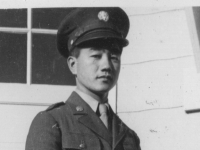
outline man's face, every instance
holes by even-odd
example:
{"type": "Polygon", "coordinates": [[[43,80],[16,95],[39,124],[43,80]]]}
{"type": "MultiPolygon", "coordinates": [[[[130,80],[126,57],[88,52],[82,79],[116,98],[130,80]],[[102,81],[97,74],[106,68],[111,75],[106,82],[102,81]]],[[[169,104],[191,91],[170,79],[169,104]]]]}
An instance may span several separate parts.
{"type": "Polygon", "coordinates": [[[116,45],[112,46],[107,46],[83,48],[80,49],[80,54],[78,58],[76,58],[76,70],[77,80],[76,78],[77,84],[77,88],[78,88],[84,92],[90,94],[91,92],[97,94],[107,94],[112,87],[116,84],[120,70],[120,67],[121,49],[116,45]]]}

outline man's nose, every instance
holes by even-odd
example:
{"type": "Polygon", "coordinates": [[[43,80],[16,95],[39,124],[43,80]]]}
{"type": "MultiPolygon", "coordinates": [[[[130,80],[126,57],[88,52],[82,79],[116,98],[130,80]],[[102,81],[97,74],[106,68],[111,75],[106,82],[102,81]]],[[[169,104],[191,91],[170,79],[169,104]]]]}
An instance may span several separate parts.
{"type": "Polygon", "coordinates": [[[101,70],[107,72],[109,72],[109,74],[112,70],[112,64],[110,59],[108,55],[104,55],[102,58],[101,65],[101,70]]]}

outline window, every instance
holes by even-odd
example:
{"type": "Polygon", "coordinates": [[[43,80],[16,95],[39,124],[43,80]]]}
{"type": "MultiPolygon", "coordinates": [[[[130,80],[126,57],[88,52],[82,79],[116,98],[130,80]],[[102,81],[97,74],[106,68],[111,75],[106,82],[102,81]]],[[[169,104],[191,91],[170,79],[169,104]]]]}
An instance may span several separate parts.
{"type": "Polygon", "coordinates": [[[57,29],[59,25],[62,20],[73,8],[34,8],[30,9],[1,9],[0,12],[0,78],[0,82],[11,83],[38,84],[65,85],[75,85],[75,80],[68,68],[66,59],[61,56],[57,50],[56,45],[56,37],[57,29]]]}

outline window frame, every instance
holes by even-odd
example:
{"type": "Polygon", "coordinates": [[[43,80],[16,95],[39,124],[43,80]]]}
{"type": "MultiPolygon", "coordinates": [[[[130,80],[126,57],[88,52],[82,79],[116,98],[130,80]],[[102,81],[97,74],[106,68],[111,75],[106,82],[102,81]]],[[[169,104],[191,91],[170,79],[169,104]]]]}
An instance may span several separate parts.
{"type": "Polygon", "coordinates": [[[0,32],[14,33],[18,34],[19,33],[27,34],[27,70],[26,74],[27,78],[26,79],[26,83],[27,85],[31,85],[33,83],[31,82],[32,80],[31,76],[32,72],[32,35],[33,33],[46,34],[51,34],[55,35],[57,34],[57,30],[51,29],[44,29],[32,28],[32,8],[26,8],[27,10],[27,26],[26,28],[10,27],[0,27],[0,32]]]}

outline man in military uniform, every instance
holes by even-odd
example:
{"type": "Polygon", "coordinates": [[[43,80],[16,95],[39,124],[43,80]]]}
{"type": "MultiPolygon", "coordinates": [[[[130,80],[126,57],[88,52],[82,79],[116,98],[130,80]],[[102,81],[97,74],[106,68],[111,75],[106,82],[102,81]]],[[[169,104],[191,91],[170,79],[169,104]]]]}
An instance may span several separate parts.
{"type": "Polygon", "coordinates": [[[46,110],[39,113],[34,119],[32,123],[27,137],[26,146],[26,150],[51,150],[74,149],[97,150],[140,150],[140,142],[136,133],[125,125],[112,110],[112,109],[108,103],[108,94],[112,87],[116,84],[120,70],[121,61],[120,60],[123,47],[127,46],[128,42],[126,38],[129,28],[129,19],[125,12],[119,8],[111,7],[113,8],[79,8],[75,9],[64,18],[58,30],[57,37],[57,44],[59,52],[67,59],[69,68],[76,79],[76,90],[71,95],[65,103],[58,103],[51,106],[46,110]]]}

